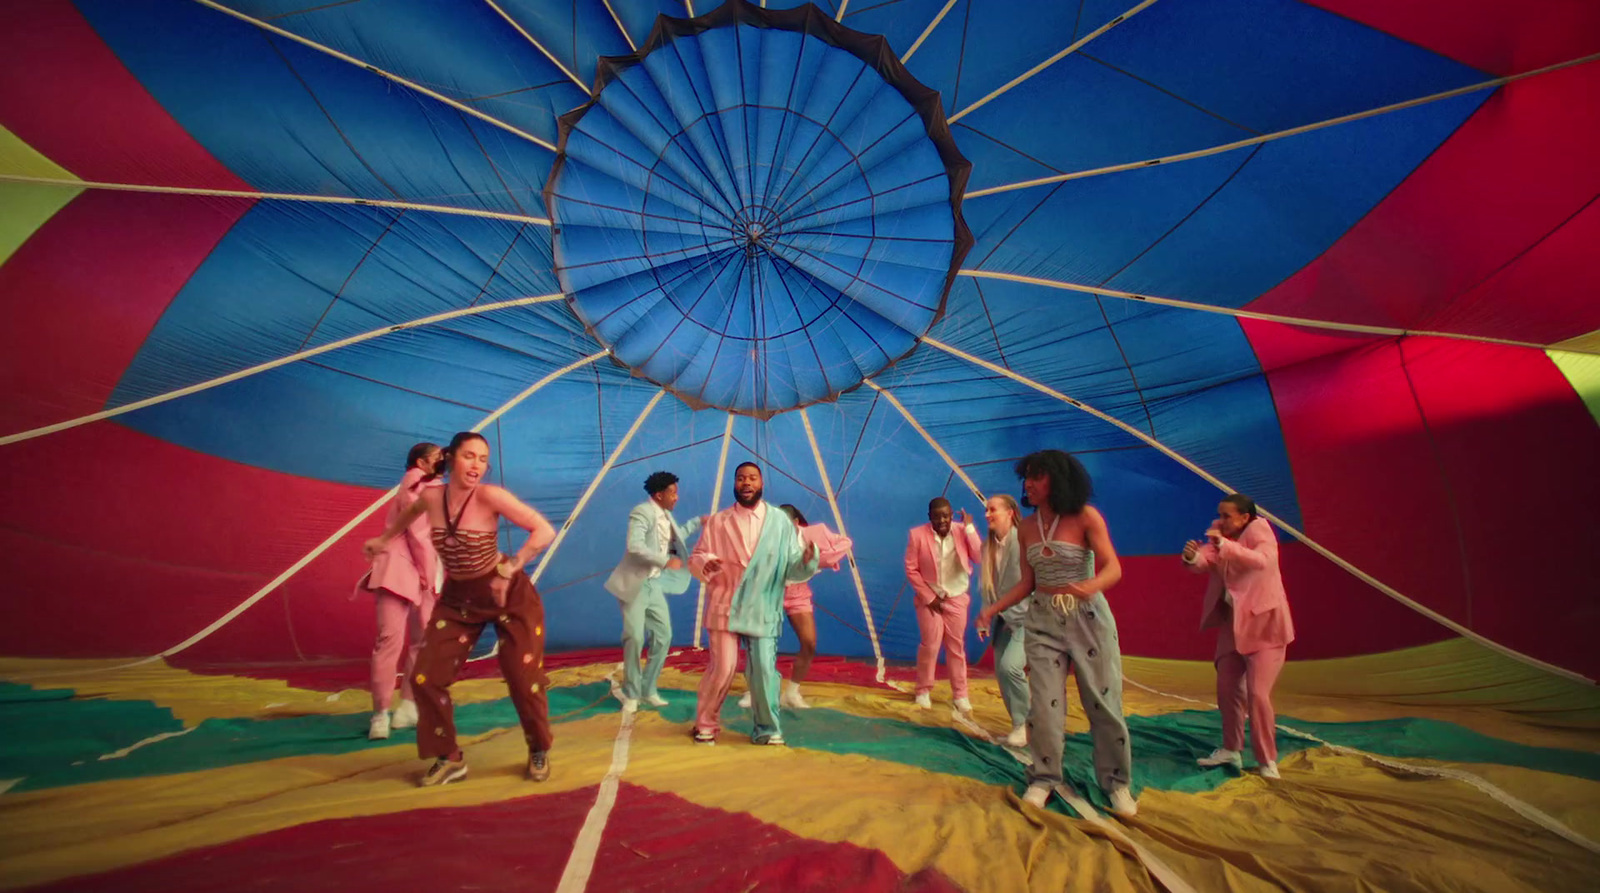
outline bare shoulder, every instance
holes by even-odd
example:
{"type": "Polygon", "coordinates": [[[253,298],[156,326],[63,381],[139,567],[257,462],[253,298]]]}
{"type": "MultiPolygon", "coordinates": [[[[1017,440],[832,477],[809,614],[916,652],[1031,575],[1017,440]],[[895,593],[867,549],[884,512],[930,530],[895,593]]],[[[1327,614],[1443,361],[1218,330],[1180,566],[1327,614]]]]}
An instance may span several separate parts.
{"type": "Polygon", "coordinates": [[[479,484],[481,495],[487,503],[498,510],[502,510],[506,507],[519,507],[525,505],[515,494],[500,486],[489,484],[479,484]]]}
{"type": "Polygon", "coordinates": [[[1025,546],[1039,541],[1036,514],[1021,520],[1016,529],[1019,546],[1025,546]]]}

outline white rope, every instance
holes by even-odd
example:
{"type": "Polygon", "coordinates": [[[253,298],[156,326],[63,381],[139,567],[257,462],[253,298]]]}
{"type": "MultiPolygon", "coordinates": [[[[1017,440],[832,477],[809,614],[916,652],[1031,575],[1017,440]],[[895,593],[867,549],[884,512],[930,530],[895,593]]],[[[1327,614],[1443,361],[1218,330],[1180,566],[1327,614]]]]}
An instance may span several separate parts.
{"type": "MultiPolygon", "coordinates": [[[[1420,604],[1361,570],[1280,518],[1263,509],[1258,513],[1349,573],[1407,607],[1467,638],[1504,655],[1544,671],[1569,679],[1593,685],[1594,681],[1576,672],[1544,662],[1500,644],[1420,604]]],[[[1151,436],[1124,422],[1049,387],[1010,370],[925,336],[921,340],[926,344],[1057,399],[1119,428],[1169,457],[1226,494],[1236,490],[1151,436]]]]}
{"type": "MultiPolygon", "coordinates": [[[[637,715],[637,711],[623,711],[614,744],[611,764],[598,789],[596,798],[574,843],[557,888],[557,893],[583,893],[591,877],[599,846],[605,827],[614,808],[621,777],[628,763],[632,733],[637,715]]],[[[616,673],[615,669],[611,675],[614,686],[616,673]]]]}
{"type": "Polygon", "coordinates": [[[1153,296],[1107,288],[1005,273],[963,269],[957,275],[978,279],[991,279],[1177,308],[1303,327],[1396,337],[1430,337],[1478,342],[1543,350],[1550,349],[1549,345],[1470,334],[1367,325],[1281,315],[1153,296]]]}
{"type": "Polygon", "coordinates": [[[643,423],[665,394],[665,390],[657,390],[622,438],[616,445],[584,492],[544,553],[531,577],[531,581],[536,584],[566,536],[576,522],[592,496],[643,423]]]}
{"type": "Polygon", "coordinates": [[[900,60],[903,64],[909,61],[914,54],[955,5],[958,0],[948,0],[945,4],[921,33],[908,50],[902,55],[900,60]]]}
{"type": "MultiPolygon", "coordinates": [[[[718,509],[735,416],[730,412],[727,417],[724,433],[722,439],[717,470],[714,480],[714,489],[709,514],[715,514],[718,509]]],[[[694,648],[700,648],[704,608],[706,596],[706,583],[702,579],[699,584],[692,642],[694,648]]]]}
{"type": "Polygon", "coordinates": [[[1191,152],[1051,176],[967,192],[963,198],[970,199],[999,193],[1100,175],[1201,158],[1359,120],[1487,89],[1491,89],[1523,79],[1600,59],[1599,53],[1515,75],[1492,79],[1467,86],[1397,103],[1191,152]]]}
{"type": "Polygon", "coordinates": [[[1074,53],[1093,40],[1157,2],[1157,0],[1143,0],[1139,4],[1129,9],[1036,66],[953,115],[948,119],[951,125],[962,117],[986,104],[1036,75],[1067,56],[1074,53]]]}
{"type": "Polygon", "coordinates": [[[270,32],[294,41],[317,51],[364,69],[374,74],[441,102],[457,110],[531,142],[553,152],[558,151],[554,145],[492,116],[472,108],[420,84],[380,68],[365,61],[303,37],[228,7],[213,0],[192,0],[197,3],[270,32]]]}
{"type": "Polygon", "coordinates": [[[450,206],[401,201],[342,196],[218,189],[211,188],[118,183],[0,173],[0,181],[67,188],[232,198],[240,198],[322,204],[350,205],[397,209],[499,220],[550,227],[550,220],[546,218],[450,206]]]}
{"type": "Polygon", "coordinates": [[[901,414],[908,423],[913,427],[947,464],[981,503],[985,501],[985,497],[981,490],[965,471],[932,436],[890,391],[867,379],[863,383],[884,396],[901,414]]]}
{"type": "Polygon", "coordinates": [[[99,756],[96,761],[104,761],[124,758],[135,751],[161,741],[186,735],[199,728],[199,724],[176,731],[162,733],[147,737],[131,745],[99,756]]]}
{"type": "Polygon", "coordinates": [[[493,0],[484,0],[487,4],[565,75],[587,94],[591,92],[588,86],[537,40],[498,4],[493,0]]]}
{"type": "Polygon", "coordinates": [[[0,437],[0,446],[28,440],[107,419],[197,393],[328,352],[402,331],[462,317],[471,316],[502,309],[559,301],[566,297],[561,294],[521,298],[449,311],[379,328],[158,395],[64,421],[0,437]]]}
{"type": "Polygon", "coordinates": [[[625,27],[609,0],[601,0],[604,6],[632,51],[637,53],[638,47],[625,27]]]}
{"type": "MultiPolygon", "coordinates": [[[[1600,844],[1569,827],[1554,817],[1475,774],[1453,768],[1420,766],[1347,746],[1334,744],[1314,735],[1277,723],[1274,727],[1280,731],[1310,741],[1339,753],[1356,756],[1393,770],[1428,777],[1448,779],[1465,783],[1538,825],[1592,852],[1600,853],[1600,844]]],[[[1153,694],[1203,706],[1215,710],[1219,706],[1213,703],[1164,692],[1126,677],[1124,681],[1153,694]]]]}
{"type": "MultiPolygon", "coordinates": [[[[869,639],[874,653],[876,669],[875,681],[884,684],[886,676],[886,665],[867,596],[852,549],[848,557],[851,574],[858,594],[869,639]]],[[[799,412],[826,496],[840,535],[848,538],[848,533],[816,438],[806,410],[802,407],[799,412]]]]}
{"type": "MultiPolygon", "coordinates": [[[[343,538],[368,517],[388,504],[399,489],[398,483],[276,577],[214,622],[182,642],[159,653],[128,663],[82,672],[107,672],[142,666],[182,652],[208,637],[234,620],[343,538]]],[[[470,430],[479,432],[537,391],[566,374],[608,355],[608,350],[592,354],[547,374],[488,415],[470,430]]],[[[41,674],[24,678],[45,678],[79,674],[73,671],[41,674]]]]}
{"type": "Polygon", "coordinates": [[[835,17],[836,21],[841,22],[847,8],[849,4],[849,0],[842,0],[835,17]]]}

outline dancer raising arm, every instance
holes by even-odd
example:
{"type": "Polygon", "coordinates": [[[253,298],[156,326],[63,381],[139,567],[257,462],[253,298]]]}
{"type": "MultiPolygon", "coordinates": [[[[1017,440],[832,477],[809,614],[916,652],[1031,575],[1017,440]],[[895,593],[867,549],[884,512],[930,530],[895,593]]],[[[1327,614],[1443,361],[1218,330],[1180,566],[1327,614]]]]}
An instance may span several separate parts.
{"type": "Polygon", "coordinates": [[[1286,659],[1286,648],[1294,639],[1293,623],[1279,567],[1277,539],[1269,521],[1259,516],[1255,502],[1248,496],[1233,492],[1219,502],[1217,519],[1206,532],[1207,542],[1187,541],[1181,557],[1193,572],[1209,574],[1200,627],[1219,629],[1214,660],[1217,671],[1217,696],[1223,724],[1223,746],[1197,762],[1202,766],[1242,765],[1246,703],[1248,707],[1251,749],[1264,778],[1278,779],[1275,715],[1270,694],[1286,659]]]}
{"type": "MultiPolygon", "coordinates": [[[[789,680],[784,683],[779,706],[795,709],[808,709],[809,705],[801,695],[800,686],[806,677],[817,648],[817,633],[814,619],[813,594],[809,581],[787,584],[784,595],[784,611],[796,635],[799,646],[789,680]]],[[[820,570],[837,570],[853,546],[851,539],[835,533],[822,523],[810,523],[799,509],[790,503],[778,507],[793,520],[804,543],[815,544],[820,570]]]]}
{"type": "Polygon", "coordinates": [[[498,660],[529,747],[528,778],[541,782],[550,776],[548,752],[552,744],[544,668],[544,617],[541,599],[522,567],[554,540],[555,532],[548,520],[504,489],[481,481],[489,470],[489,443],[476,432],[457,433],[434,470],[448,475],[446,486],[425,490],[419,500],[391,521],[383,533],[364,544],[367,555],[374,555],[424,511],[432,524],[432,539],[447,574],[412,679],[417,695],[419,756],[436,760],[419,782],[424,786],[442,785],[465,777],[468,766],[457,744],[448,690],[486,624],[494,624],[499,639],[498,660]],[[504,556],[498,551],[498,528],[501,517],[530,532],[525,544],[513,556],[504,556]]]}

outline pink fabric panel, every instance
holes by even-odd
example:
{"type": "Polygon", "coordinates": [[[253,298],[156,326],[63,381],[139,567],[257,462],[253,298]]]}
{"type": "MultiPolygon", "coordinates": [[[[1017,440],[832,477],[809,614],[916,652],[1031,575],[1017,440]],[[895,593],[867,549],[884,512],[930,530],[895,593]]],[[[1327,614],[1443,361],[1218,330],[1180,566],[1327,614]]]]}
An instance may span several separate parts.
{"type": "Polygon", "coordinates": [[[108,182],[190,186],[251,191],[252,187],[232,173],[182,129],[122,64],[68,0],[31,0],[0,4],[0,122],[37,151],[82,179],[108,182]]]}
{"type": "Polygon", "coordinates": [[[1484,71],[1502,76],[1536,69],[1600,51],[1600,5],[1590,0],[1303,0],[1308,3],[1362,23],[1484,71]]]}
{"type": "Polygon", "coordinates": [[[1294,316],[1413,329],[1438,329],[1546,344],[1584,333],[1600,325],[1592,293],[1572,288],[1543,289],[1490,305],[1474,292],[1503,270],[1532,259],[1540,273],[1528,275],[1543,283],[1574,272],[1571,258],[1562,248],[1589,223],[1574,217],[1600,190],[1600,165],[1595,164],[1592,147],[1600,142],[1600,65],[1579,66],[1512,84],[1496,93],[1407,179],[1321,256],[1248,306],[1250,310],[1294,316]],[[1578,233],[1557,232],[1578,222],[1578,233]],[[1534,248],[1543,240],[1556,243],[1548,248],[1534,248]]]}
{"type": "Polygon", "coordinates": [[[100,411],[170,301],[253,201],[93,191],[83,193],[51,218],[0,269],[0,299],[7,308],[7,324],[0,327],[0,387],[9,395],[0,405],[0,429],[10,433],[100,411]]]}

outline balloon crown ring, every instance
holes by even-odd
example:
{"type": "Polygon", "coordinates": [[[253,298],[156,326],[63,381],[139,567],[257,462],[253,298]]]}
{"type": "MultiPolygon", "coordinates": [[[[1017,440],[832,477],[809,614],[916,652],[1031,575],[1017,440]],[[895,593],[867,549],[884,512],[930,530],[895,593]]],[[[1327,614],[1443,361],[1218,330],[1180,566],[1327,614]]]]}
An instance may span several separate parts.
{"type": "Polygon", "coordinates": [[[560,286],[589,333],[612,351],[613,359],[700,409],[710,407],[761,417],[835,398],[904,357],[943,314],[949,289],[973,241],[959,207],[971,166],[955,146],[938,94],[913,78],[880,37],[850,30],[813,5],[773,11],[735,0],[696,18],[661,17],[635,55],[602,58],[592,100],[560,118],[559,155],[544,189],[560,286]]]}

